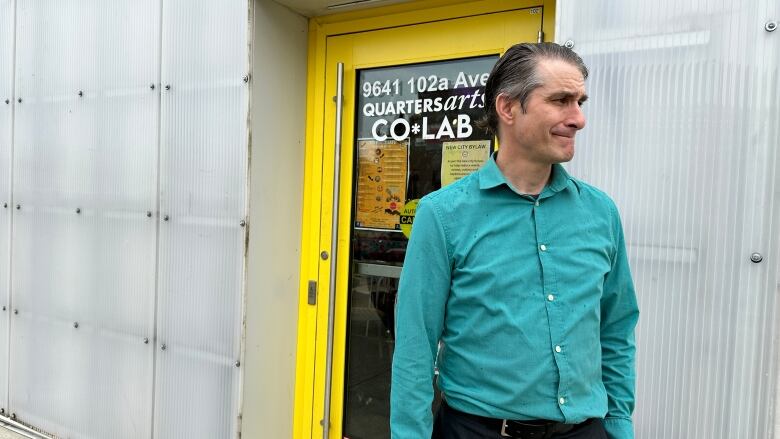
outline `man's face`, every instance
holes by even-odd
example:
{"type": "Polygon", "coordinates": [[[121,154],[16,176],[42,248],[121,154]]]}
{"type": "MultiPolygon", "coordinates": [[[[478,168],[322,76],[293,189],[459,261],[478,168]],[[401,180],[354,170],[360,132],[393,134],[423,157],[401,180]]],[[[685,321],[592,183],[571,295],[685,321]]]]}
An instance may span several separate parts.
{"type": "Polygon", "coordinates": [[[537,73],[544,84],[532,91],[527,102],[524,114],[519,102],[513,103],[512,112],[514,120],[502,133],[503,137],[511,135],[511,139],[501,139],[519,148],[517,152],[531,162],[541,164],[552,164],[570,161],[574,155],[574,140],[576,132],[585,126],[586,121],[580,107],[587,98],[582,74],[573,64],[559,60],[541,60],[537,66],[537,73]]]}

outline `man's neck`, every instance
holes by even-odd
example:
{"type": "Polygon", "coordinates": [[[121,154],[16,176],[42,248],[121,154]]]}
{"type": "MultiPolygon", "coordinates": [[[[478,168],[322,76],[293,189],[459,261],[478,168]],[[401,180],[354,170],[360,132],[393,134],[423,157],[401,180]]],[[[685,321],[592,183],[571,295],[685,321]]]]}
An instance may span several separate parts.
{"type": "Polygon", "coordinates": [[[514,189],[523,194],[528,194],[535,195],[540,194],[551,178],[552,168],[551,164],[543,164],[532,162],[521,156],[516,154],[511,154],[509,150],[499,149],[496,159],[496,163],[504,176],[507,179],[514,189]]]}

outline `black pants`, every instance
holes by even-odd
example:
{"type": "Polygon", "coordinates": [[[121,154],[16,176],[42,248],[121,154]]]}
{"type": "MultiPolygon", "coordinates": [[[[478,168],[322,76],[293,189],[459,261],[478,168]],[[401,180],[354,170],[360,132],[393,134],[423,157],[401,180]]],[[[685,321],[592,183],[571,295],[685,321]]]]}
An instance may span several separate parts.
{"type": "MultiPolygon", "coordinates": [[[[443,403],[437,414],[434,424],[432,439],[502,439],[499,431],[492,430],[483,424],[468,416],[451,408],[443,403]]],[[[608,439],[604,429],[602,421],[598,419],[594,419],[566,433],[552,436],[554,439],[608,439]]]]}

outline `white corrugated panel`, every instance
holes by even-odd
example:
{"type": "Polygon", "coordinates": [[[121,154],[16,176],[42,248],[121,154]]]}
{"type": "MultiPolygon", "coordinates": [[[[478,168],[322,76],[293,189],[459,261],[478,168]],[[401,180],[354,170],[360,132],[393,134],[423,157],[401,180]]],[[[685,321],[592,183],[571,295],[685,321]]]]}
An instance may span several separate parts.
{"type": "Polygon", "coordinates": [[[239,393],[244,265],[246,199],[248,135],[247,120],[249,88],[244,79],[248,63],[248,1],[173,0],[163,2],[162,84],[160,184],[161,214],[169,218],[160,227],[157,329],[158,343],[156,366],[154,431],[156,438],[174,439],[217,438],[237,437],[239,421],[239,393]]]}
{"type": "Polygon", "coordinates": [[[8,377],[7,371],[8,363],[8,331],[9,315],[7,311],[9,284],[10,260],[11,192],[10,188],[11,180],[11,154],[13,82],[13,27],[14,23],[13,4],[12,0],[0,0],[0,305],[6,308],[0,308],[0,408],[8,409],[7,391],[8,377]]]}
{"type": "Polygon", "coordinates": [[[21,102],[15,102],[13,267],[10,381],[10,408],[18,419],[61,437],[134,439],[151,436],[154,342],[144,343],[154,335],[156,221],[146,213],[157,211],[159,89],[149,87],[159,78],[159,0],[80,0],[54,1],[18,0],[17,27],[16,90],[21,102]]]}
{"type": "Polygon", "coordinates": [[[577,157],[569,168],[578,176],[608,191],[621,209],[642,314],[637,333],[637,404],[635,419],[638,438],[772,438],[777,371],[778,261],[780,254],[780,180],[777,173],[780,168],[780,31],[766,32],[765,22],[780,19],[780,4],[775,0],[699,1],[683,0],[638,1],[564,0],[558,4],[558,43],[571,39],[592,71],[587,87],[591,98],[585,107],[588,125],[579,137],[577,157]],[[764,261],[754,264],[750,259],[752,253],[761,253],[764,261]]]}

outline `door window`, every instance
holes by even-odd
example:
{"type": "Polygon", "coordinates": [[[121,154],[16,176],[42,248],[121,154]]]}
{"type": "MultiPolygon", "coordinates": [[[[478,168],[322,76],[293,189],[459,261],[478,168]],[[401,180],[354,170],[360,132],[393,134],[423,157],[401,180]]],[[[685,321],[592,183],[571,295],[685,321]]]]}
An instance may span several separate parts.
{"type": "Polygon", "coordinates": [[[457,180],[481,167],[495,148],[493,136],[477,127],[475,123],[483,115],[485,83],[498,55],[358,70],[356,77],[356,90],[354,162],[354,190],[351,241],[351,271],[348,302],[349,306],[344,408],[344,437],[352,439],[374,439],[389,438],[389,402],[391,367],[394,342],[394,306],[408,238],[412,228],[416,203],[423,196],[457,180]]]}

